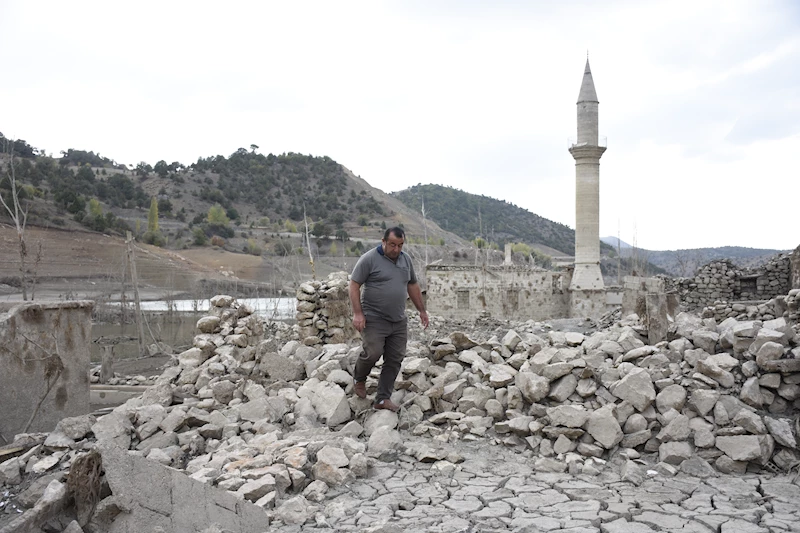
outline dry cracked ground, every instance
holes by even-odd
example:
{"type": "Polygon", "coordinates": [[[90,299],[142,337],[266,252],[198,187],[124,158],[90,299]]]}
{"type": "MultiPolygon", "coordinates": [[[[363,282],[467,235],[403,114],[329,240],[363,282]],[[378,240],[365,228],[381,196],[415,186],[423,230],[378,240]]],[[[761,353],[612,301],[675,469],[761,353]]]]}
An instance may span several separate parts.
{"type": "MultiPolygon", "coordinates": [[[[65,419],[50,434],[17,436],[18,454],[0,464],[0,532],[266,531],[465,532],[469,531],[570,532],[800,532],[797,435],[800,384],[797,289],[760,307],[758,313],[716,321],[684,312],[676,317],[667,340],[651,345],[639,316],[613,316],[598,325],[578,321],[456,324],[435,318],[427,332],[415,328],[393,399],[403,406],[399,414],[371,409],[370,397],[362,400],[352,395],[352,368],[360,347],[354,342],[329,343],[336,320],[322,311],[346,291],[343,280],[334,277],[302,285],[298,299],[320,308],[319,337],[300,336],[301,327],[264,321],[231,297],[217,296],[207,317],[200,319],[193,347],[177,356],[145,393],[99,418],[91,415],[65,419]]],[[[373,395],[378,370],[367,381],[373,395]]]]}

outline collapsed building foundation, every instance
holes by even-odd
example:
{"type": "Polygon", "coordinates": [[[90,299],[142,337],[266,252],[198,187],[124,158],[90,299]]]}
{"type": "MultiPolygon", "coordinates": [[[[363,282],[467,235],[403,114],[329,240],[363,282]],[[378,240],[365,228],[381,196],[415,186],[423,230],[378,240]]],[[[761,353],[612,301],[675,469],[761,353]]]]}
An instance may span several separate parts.
{"type": "Polygon", "coordinates": [[[62,418],[89,412],[89,348],[91,340],[91,313],[95,303],[88,301],[66,302],[40,302],[17,305],[4,314],[0,314],[0,403],[3,411],[0,421],[0,444],[10,440],[15,434],[27,431],[51,431],[62,418]]]}

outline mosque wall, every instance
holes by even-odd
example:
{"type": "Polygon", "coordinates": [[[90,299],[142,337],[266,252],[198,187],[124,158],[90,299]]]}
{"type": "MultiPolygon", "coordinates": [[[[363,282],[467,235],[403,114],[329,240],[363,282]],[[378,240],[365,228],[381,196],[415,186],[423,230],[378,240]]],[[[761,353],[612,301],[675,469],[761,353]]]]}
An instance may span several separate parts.
{"type": "Polygon", "coordinates": [[[430,313],[454,319],[474,319],[486,314],[499,319],[524,320],[544,320],[550,318],[570,316],[571,299],[568,289],[571,279],[571,271],[551,271],[511,265],[487,266],[431,265],[426,268],[427,282],[427,295],[426,304],[430,313]]]}

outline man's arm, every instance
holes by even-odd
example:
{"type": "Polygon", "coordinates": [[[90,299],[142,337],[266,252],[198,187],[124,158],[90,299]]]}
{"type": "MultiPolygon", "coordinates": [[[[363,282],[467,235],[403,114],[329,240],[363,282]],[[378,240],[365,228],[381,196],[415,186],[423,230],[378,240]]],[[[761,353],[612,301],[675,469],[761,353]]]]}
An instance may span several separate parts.
{"type": "Polygon", "coordinates": [[[350,280],[348,289],[351,306],[353,312],[353,318],[352,323],[356,330],[362,332],[365,326],[365,317],[362,310],[361,303],[361,295],[360,291],[362,285],[352,280],[350,280]]]}
{"type": "Polygon", "coordinates": [[[429,324],[429,320],[422,296],[420,287],[418,283],[409,283],[407,286],[408,290],[408,294],[412,302],[420,314],[420,319],[424,328],[427,328],[429,324]]]}

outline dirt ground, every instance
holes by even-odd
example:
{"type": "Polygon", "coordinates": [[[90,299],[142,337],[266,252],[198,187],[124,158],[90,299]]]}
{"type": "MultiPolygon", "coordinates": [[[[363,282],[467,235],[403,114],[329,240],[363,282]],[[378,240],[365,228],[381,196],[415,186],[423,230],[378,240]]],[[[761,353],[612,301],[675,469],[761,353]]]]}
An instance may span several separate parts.
{"type": "MultiPolygon", "coordinates": [[[[115,301],[120,295],[124,278],[129,299],[131,295],[130,273],[126,265],[126,246],[123,238],[98,233],[50,228],[30,227],[25,230],[28,251],[27,264],[30,270],[35,268],[37,281],[35,299],[61,299],[104,298],[115,301]],[[41,258],[37,265],[36,258],[41,243],[41,258]]],[[[141,299],[158,299],[177,293],[195,293],[199,280],[225,280],[238,279],[257,282],[261,268],[262,258],[211,248],[202,248],[176,252],[136,242],[135,255],[141,299]]],[[[6,224],[0,224],[0,302],[23,301],[19,285],[19,257],[17,236],[14,228],[6,224]]]]}

